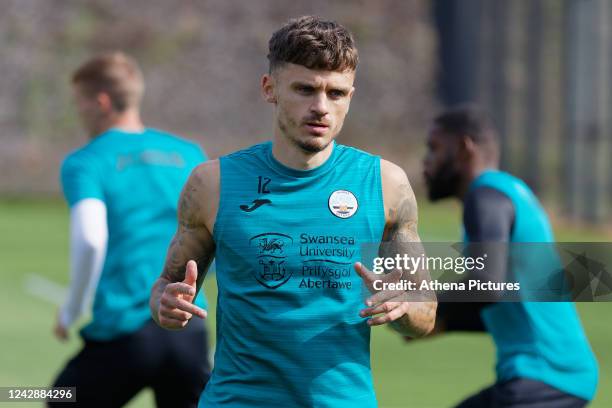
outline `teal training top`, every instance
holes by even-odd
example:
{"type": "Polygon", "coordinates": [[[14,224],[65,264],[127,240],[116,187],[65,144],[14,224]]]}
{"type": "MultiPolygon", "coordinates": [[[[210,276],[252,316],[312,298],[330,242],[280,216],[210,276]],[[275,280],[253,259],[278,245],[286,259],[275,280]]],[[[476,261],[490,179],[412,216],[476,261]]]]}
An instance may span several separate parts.
{"type": "MultiPolygon", "coordinates": [[[[205,155],[197,145],[158,130],[148,129],[141,133],[129,133],[114,128],[92,139],[89,143],[67,156],[61,168],[61,181],[66,200],[71,207],[82,199],[95,198],[103,201],[107,209],[108,239],[106,256],[93,301],[93,314],[91,322],[81,330],[81,335],[87,339],[106,341],[137,331],[150,317],[148,302],[152,285],[161,273],[170,242],[177,228],[177,205],[181,189],[193,168],[205,160],[205,155]]],[[[199,295],[196,304],[205,306],[203,295],[199,295]]]]}
{"type": "MultiPolygon", "coordinates": [[[[501,382],[520,377],[542,381],[560,390],[590,401],[595,394],[598,378],[597,363],[584,332],[574,305],[570,302],[500,302],[482,309],[481,316],[486,329],[492,336],[497,348],[497,363],[496,367],[497,381],[501,382]]],[[[511,239],[511,254],[512,273],[521,280],[521,285],[533,283],[539,279],[538,274],[543,270],[551,270],[536,267],[543,261],[536,258],[542,255],[544,245],[521,245],[516,243],[554,243],[554,237],[546,214],[535,195],[523,181],[507,173],[499,171],[486,171],[473,181],[469,188],[487,187],[495,189],[509,197],[516,211],[511,239]]]]}
{"type": "Polygon", "coordinates": [[[381,242],[385,222],[379,158],[350,147],[335,145],[331,156],[319,167],[305,171],[288,168],[272,157],[272,143],[264,143],[220,158],[221,180],[219,209],[214,229],[218,289],[217,338],[214,370],[200,400],[200,407],[347,407],[376,407],[370,367],[370,328],[358,312],[364,307],[364,287],[352,264],[360,259],[360,244],[381,242]]]}

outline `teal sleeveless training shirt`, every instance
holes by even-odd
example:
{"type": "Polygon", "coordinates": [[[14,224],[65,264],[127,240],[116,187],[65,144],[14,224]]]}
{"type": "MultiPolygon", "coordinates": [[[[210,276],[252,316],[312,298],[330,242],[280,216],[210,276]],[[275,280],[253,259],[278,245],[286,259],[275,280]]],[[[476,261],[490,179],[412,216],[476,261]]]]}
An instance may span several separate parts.
{"type": "MultiPolygon", "coordinates": [[[[570,302],[523,302],[507,303],[501,302],[482,309],[481,316],[488,332],[492,335],[497,349],[497,380],[501,382],[519,377],[527,378],[541,381],[568,393],[590,401],[595,394],[598,378],[597,364],[580,322],[574,304],[570,302]]],[[[554,237],[546,214],[535,195],[523,181],[505,172],[491,170],[483,173],[470,184],[470,189],[485,187],[496,189],[510,198],[515,210],[515,218],[510,243],[539,243],[554,242],[554,237]]],[[[530,262],[515,256],[512,263],[514,275],[528,279],[539,272],[537,268],[538,262],[530,262]]],[[[531,251],[537,255],[538,249],[531,251]]]]}
{"type": "Polygon", "coordinates": [[[273,157],[269,141],[221,158],[220,201],[214,232],[218,286],[217,339],[214,370],[200,401],[200,407],[230,406],[235,407],[375,407],[376,403],[371,376],[369,343],[370,331],[365,319],[359,317],[364,298],[363,286],[352,265],[360,259],[360,244],[380,242],[385,224],[379,158],[350,147],[335,145],[332,154],[324,164],[312,170],[301,171],[285,167],[273,157]]]}
{"type": "MultiPolygon", "coordinates": [[[[161,273],[168,247],[177,228],[177,205],[182,187],[195,167],[207,159],[198,145],[161,131],[148,128],[141,132],[127,132],[113,127],[69,155],[62,164],[61,181],[66,199],[71,207],[83,199],[94,198],[103,201],[106,205],[109,236],[104,264],[95,293],[92,310],[92,320],[81,330],[81,335],[87,340],[109,341],[135,332],[150,320],[149,300],[151,288],[161,273]]],[[[203,294],[199,294],[194,302],[204,308],[206,304],[203,294]]]]}

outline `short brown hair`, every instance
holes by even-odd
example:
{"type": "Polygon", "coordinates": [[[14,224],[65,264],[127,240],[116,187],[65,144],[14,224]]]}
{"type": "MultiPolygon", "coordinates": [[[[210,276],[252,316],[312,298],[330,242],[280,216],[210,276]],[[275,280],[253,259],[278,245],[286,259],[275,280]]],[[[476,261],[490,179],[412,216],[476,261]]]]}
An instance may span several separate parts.
{"type": "Polygon", "coordinates": [[[78,86],[88,94],[93,96],[101,92],[108,93],[115,110],[122,112],[128,108],[138,106],[142,97],[144,90],[144,82],[142,73],[136,61],[129,56],[121,52],[109,52],[98,55],[87,61],[74,72],[71,80],[74,85],[78,86]]]}
{"type": "Polygon", "coordinates": [[[273,34],[269,42],[269,51],[268,58],[271,72],[276,68],[286,63],[291,63],[303,66],[310,69],[336,71],[354,71],[358,63],[358,54],[352,34],[343,26],[334,21],[326,21],[314,16],[303,16],[289,21],[273,34]]]}

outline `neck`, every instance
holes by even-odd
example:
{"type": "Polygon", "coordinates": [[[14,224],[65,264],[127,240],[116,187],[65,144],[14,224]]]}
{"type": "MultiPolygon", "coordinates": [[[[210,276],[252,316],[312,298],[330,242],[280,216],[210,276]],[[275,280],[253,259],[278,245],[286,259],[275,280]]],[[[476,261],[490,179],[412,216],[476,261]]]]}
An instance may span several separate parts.
{"type": "Polygon", "coordinates": [[[140,117],[140,112],[135,109],[129,109],[126,111],[121,113],[116,116],[109,121],[109,128],[117,128],[127,132],[131,132],[136,133],[144,131],[144,127],[140,117]]]}
{"type": "Polygon", "coordinates": [[[488,163],[484,163],[480,162],[468,167],[464,177],[461,182],[457,196],[462,201],[464,201],[468,191],[469,187],[473,181],[481,175],[485,171],[498,168],[496,166],[488,163]]]}
{"type": "Polygon", "coordinates": [[[331,156],[333,149],[333,141],[324,149],[318,152],[309,152],[302,149],[289,140],[286,136],[275,133],[273,144],[272,153],[275,159],[287,167],[299,170],[309,170],[317,167],[323,164],[331,156]]]}
{"type": "Polygon", "coordinates": [[[139,110],[135,109],[129,109],[124,112],[113,114],[103,119],[95,131],[95,135],[98,135],[112,128],[120,129],[120,130],[131,133],[139,133],[144,130],[144,126],[141,120],[139,110]]]}

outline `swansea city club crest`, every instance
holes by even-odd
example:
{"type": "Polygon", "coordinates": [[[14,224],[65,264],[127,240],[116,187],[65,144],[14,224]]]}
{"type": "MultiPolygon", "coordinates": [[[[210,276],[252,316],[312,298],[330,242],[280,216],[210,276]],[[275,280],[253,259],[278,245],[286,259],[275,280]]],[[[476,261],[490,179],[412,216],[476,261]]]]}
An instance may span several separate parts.
{"type": "Polygon", "coordinates": [[[335,190],[330,196],[328,201],[328,205],[331,212],[337,217],[345,219],[353,216],[357,211],[358,207],[358,203],[357,199],[353,193],[347,190],[335,190]]]}

